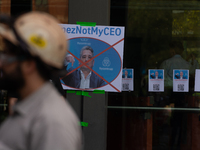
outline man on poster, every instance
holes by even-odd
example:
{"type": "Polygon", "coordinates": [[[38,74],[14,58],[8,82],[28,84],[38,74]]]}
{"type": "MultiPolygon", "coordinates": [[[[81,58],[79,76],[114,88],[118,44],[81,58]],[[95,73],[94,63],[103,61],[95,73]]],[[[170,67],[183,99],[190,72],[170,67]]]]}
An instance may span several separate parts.
{"type": "Polygon", "coordinates": [[[122,78],[131,78],[131,75],[129,75],[127,70],[125,70],[124,75],[123,73],[122,78]]]}
{"type": "Polygon", "coordinates": [[[183,76],[183,72],[181,71],[179,76],[179,73],[178,73],[174,76],[178,79],[187,79],[187,77],[183,76]]]}
{"type": "Polygon", "coordinates": [[[151,69],[149,69],[149,86],[148,91],[151,92],[164,92],[164,79],[163,74],[164,76],[164,70],[160,69],[155,69],[157,70],[151,69]]]}
{"type": "Polygon", "coordinates": [[[154,76],[154,73],[153,73],[150,75],[152,79],[161,79],[163,77],[159,76],[158,75],[158,71],[156,71],[154,76]]]}
{"type": "MultiPolygon", "coordinates": [[[[92,69],[94,65],[94,59],[85,64],[88,66],[86,66],[84,65],[80,67],[80,70],[76,70],[68,75],[62,79],[64,83],[68,86],[76,88],[84,89],[91,88],[95,88],[100,87],[105,85],[105,83],[103,79],[102,79],[94,73],[88,68],[90,68],[92,69]]],[[[92,58],[94,54],[94,53],[93,49],[89,46],[85,46],[81,49],[80,54],[80,59],[82,62],[86,62],[92,58]]],[[[72,63],[72,67],[74,63],[75,61],[75,60],[73,56],[69,54],[69,55],[66,56],[66,69],[67,69],[68,63],[72,63]]],[[[75,68],[71,67],[67,71],[69,72],[73,70],[75,68]]],[[[80,65],[83,63],[79,62],[79,66],[80,65]]]]}

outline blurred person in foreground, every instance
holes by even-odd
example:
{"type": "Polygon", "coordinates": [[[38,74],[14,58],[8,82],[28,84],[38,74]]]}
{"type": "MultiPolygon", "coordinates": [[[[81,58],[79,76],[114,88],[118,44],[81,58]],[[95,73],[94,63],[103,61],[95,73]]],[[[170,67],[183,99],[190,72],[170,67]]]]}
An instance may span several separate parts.
{"type": "Polygon", "coordinates": [[[0,55],[0,68],[3,74],[3,75],[0,79],[1,88],[13,92],[17,92],[19,96],[19,99],[15,105],[13,111],[13,115],[7,118],[7,120],[0,126],[0,150],[8,149],[17,150],[81,150],[81,131],[77,117],[69,104],[65,101],[63,99],[59,93],[49,81],[51,77],[60,72],[64,62],[67,45],[65,36],[56,19],[46,13],[38,12],[31,12],[20,16],[14,20],[5,16],[0,18],[0,34],[3,39],[3,50],[0,55]]]}

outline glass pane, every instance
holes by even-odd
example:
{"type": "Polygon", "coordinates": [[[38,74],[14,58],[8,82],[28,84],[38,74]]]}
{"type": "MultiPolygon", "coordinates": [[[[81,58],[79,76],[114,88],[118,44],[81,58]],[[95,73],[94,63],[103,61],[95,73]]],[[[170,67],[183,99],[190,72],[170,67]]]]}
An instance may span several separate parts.
{"type": "MultiPolygon", "coordinates": [[[[124,57],[124,68],[134,68],[134,91],[118,93],[109,93],[108,102],[108,113],[107,146],[107,150],[115,149],[119,150],[134,149],[154,150],[183,149],[198,149],[200,145],[197,139],[200,138],[198,134],[196,134],[199,130],[199,93],[194,92],[195,69],[199,69],[200,57],[199,45],[200,29],[199,1],[162,1],[144,0],[140,1],[134,0],[129,0],[125,1],[119,0],[111,0],[111,25],[121,25],[126,27],[124,57]],[[164,69],[164,92],[149,92],[149,78],[148,69],[164,69]],[[186,81],[180,70],[178,74],[173,73],[173,69],[184,70],[189,70],[189,77],[188,92],[184,92],[186,86],[181,83],[177,85],[177,92],[173,92],[173,78],[182,82],[186,81]]],[[[155,89],[159,88],[157,85],[155,89]]]]}

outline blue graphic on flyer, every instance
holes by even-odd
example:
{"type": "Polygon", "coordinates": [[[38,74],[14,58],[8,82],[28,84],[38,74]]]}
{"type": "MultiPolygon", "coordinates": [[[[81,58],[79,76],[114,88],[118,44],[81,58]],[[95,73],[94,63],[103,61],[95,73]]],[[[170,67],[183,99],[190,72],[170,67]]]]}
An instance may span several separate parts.
{"type": "Polygon", "coordinates": [[[151,79],[163,79],[163,70],[150,70],[150,76],[149,74],[150,78],[151,79]]]}
{"type": "MultiPolygon", "coordinates": [[[[96,76],[99,76],[103,78],[109,82],[110,83],[118,76],[121,70],[122,66],[122,62],[120,56],[116,50],[107,43],[98,39],[90,38],[78,37],[80,38],[75,38],[69,39],[69,51],[78,58],[80,59],[81,49],[86,46],[92,48],[93,52],[94,61],[92,66],[91,69],[99,75],[96,76]],[[105,49],[105,53],[104,51],[105,49]]],[[[74,57],[75,61],[73,65],[73,68],[75,68],[79,67],[80,64],[79,61],[75,58],[74,57]]],[[[68,63],[67,69],[71,68],[72,66],[71,62],[69,65],[68,63]]],[[[80,70],[80,69],[81,68],[77,69],[80,70]]],[[[61,81],[63,84],[62,80],[61,81]]]]}
{"type": "Polygon", "coordinates": [[[174,70],[174,79],[188,79],[188,70],[174,70]]]}

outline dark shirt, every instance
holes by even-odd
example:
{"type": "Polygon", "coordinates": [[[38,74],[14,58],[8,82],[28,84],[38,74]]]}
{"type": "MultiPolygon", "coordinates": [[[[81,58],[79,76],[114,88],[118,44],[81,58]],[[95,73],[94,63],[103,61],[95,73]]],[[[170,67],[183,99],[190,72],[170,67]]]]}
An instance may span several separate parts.
{"type": "MultiPolygon", "coordinates": [[[[62,79],[65,84],[65,85],[76,88],[80,88],[81,79],[81,75],[80,70],[76,70],[70,74],[62,79]]],[[[96,88],[101,87],[105,85],[105,81],[98,76],[92,72],[91,71],[90,84],[89,88],[96,88]]],[[[75,68],[70,67],[72,68],[68,69],[68,72],[72,71],[75,68]]]]}

